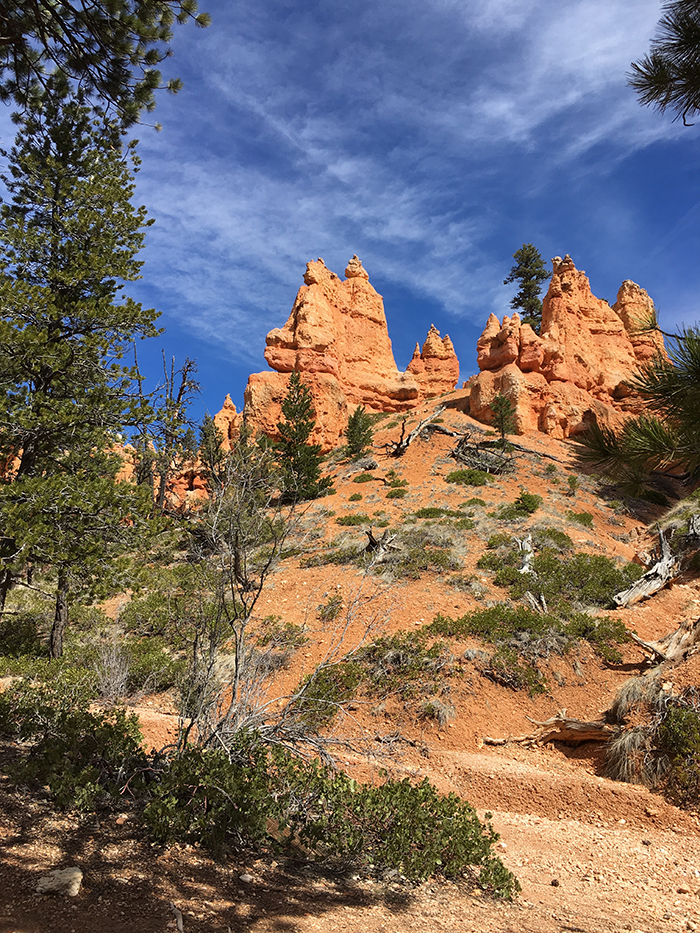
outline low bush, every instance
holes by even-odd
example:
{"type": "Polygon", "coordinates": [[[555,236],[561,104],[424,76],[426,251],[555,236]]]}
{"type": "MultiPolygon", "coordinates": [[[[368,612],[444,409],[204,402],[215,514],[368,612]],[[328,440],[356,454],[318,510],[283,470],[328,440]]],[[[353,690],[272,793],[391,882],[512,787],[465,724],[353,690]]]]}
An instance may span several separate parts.
{"type": "Polygon", "coordinates": [[[92,712],[88,707],[95,694],[84,684],[71,682],[69,678],[47,684],[35,685],[26,681],[15,685],[0,695],[0,734],[16,739],[30,748],[30,754],[11,769],[12,779],[34,785],[47,786],[56,805],[61,808],[92,809],[104,794],[118,798],[128,783],[132,792],[136,791],[141,777],[146,771],[137,717],[118,708],[105,712],[92,712]]]}
{"type": "Polygon", "coordinates": [[[368,472],[364,472],[353,478],[352,482],[355,483],[360,484],[376,480],[377,479],[372,473],[368,472]]]}
{"type": "Polygon", "coordinates": [[[349,501],[355,502],[358,501],[361,501],[363,498],[362,494],[358,493],[355,493],[351,495],[350,494],[349,501]]]}
{"type": "Polygon", "coordinates": [[[501,506],[496,513],[496,517],[500,520],[512,520],[529,516],[535,513],[542,503],[542,497],[536,494],[532,494],[522,490],[520,494],[512,504],[501,506]]]}
{"type": "Polygon", "coordinates": [[[432,519],[446,517],[461,519],[467,517],[463,511],[451,510],[439,507],[425,507],[413,513],[418,519],[432,519]]]}
{"type": "Polygon", "coordinates": [[[482,498],[474,497],[467,500],[463,505],[470,506],[476,506],[485,507],[486,503],[482,498]]]}
{"type": "Polygon", "coordinates": [[[385,484],[393,488],[401,488],[406,487],[409,485],[407,480],[401,478],[394,469],[388,471],[385,477],[385,484]]]}
{"type": "Polygon", "coordinates": [[[445,479],[448,483],[473,486],[485,486],[494,479],[486,472],[478,469],[460,469],[446,474],[445,479]]]}
{"type": "MultiPolygon", "coordinates": [[[[645,571],[637,565],[629,563],[620,567],[604,555],[593,555],[581,552],[566,557],[550,546],[542,546],[532,561],[533,574],[520,573],[520,555],[514,547],[504,553],[502,547],[483,554],[476,563],[479,568],[495,571],[494,584],[508,588],[511,599],[522,599],[528,591],[538,598],[543,596],[550,611],[566,619],[588,607],[610,607],[614,595],[630,586],[645,571]]],[[[552,530],[542,530],[533,534],[533,541],[550,541],[567,550],[571,539],[552,530]]]]}
{"type": "Polygon", "coordinates": [[[406,497],[408,491],[404,488],[390,488],[386,495],[386,499],[398,499],[406,497]]]}
{"type": "Polygon", "coordinates": [[[356,514],[354,515],[348,515],[336,517],[335,521],[337,525],[346,526],[356,526],[364,524],[371,524],[371,518],[365,514],[356,514]]]}
{"type": "Polygon", "coordinates": [[[566,513],[567,519],[590,529],[593,529],[593,516],[590,512],[583,511],[579,513],[569,510],[566,513]]]}
{"type": "Polygon", "coordinates": [[[248,747],[239,748],[231,761],[223,752],[192,749],[170,766],[145,813],[158,841],[184,840],[201,843],[218,854],[247,844],[264,842],[278,849],[290,848],[309,861],[318,861],[336,870],[354,869],[379,874],[394,872],[413,882],[438,874],[457,879],[472,871],[479,885],[499,897],[514,898],[521,886],[491,850],[498,837],[488,822],[482,824],[473,808],[453,794],[441,795],[426,779],[417,784],[389,779],[379,786],[358,784],[344,773],[295,758],[282,749],[261,748],[248,736],[248,747]]]}

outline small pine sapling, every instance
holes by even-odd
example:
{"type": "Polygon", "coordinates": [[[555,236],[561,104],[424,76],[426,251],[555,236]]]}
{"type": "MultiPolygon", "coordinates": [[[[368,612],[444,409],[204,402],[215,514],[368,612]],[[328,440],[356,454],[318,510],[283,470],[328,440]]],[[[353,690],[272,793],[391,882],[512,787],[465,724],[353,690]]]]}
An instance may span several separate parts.
{"type": "Polygon", "coordinates": [[[493,414],[493,421],[494,427],[500,432],[502,449],[505,450],[506,444],[506,433],[512,433],[515,429],[515,422],[514,418],[515,410],[510,400],[505,396],[501,394],[497,394],[493,400],[491,407],[493,414]]]}
{"type": "Polygon", "coordinates": [[[281,406],[283,420],[276,425],[281,437],[271,445],[281,470],[283,487],[283,498],[288,502],[318,498],[332,488],[332,478],[321,476],[322,450],[320,445],[308,443],[316,423],[310,388],[301,380],[298,371],[290,375],[288,392],[281,406]]]}
{"type": "Polygon", "coordinates": [[[365,411],[364,406],[358,405],[350,417],[345,432],[345,436],[347,440],[347,454],[350,459],[359,459],[373,443],[373,428],[372,417],[365,411]]]}

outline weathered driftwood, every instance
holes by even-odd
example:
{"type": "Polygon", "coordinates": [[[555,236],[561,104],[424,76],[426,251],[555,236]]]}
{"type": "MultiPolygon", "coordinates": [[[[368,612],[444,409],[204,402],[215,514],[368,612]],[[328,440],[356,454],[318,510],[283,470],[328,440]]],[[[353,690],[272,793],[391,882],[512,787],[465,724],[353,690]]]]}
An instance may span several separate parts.
{"type": "Polygon", "coordinates": [[[514,471],[515,467],[514,459],[511,454],[489,447],[485,447],[483,442],[472,442],[470,434],[465,434],[450,452],[450,456],[469,467],[475,469],[479,469],[495,475],[514,471]]]}
{"type": "Polygon", "coordinates": [[[381,563],[390,551],[397,551],[401,549],[393,543],[395,539],[395,535],[390,535],[387,529],[379,539],[373,534],[373,530],[370,526],[370,530],[365,532],[369,540],[364,552],[372,554],[376,563],[381,563]]]}
{"type": "Polygon", "coordinates": [[[628,588],[613,597],[613,601],[617,607],[625,608],[653,595],[677,577],[681,568],[681,562],[679,557],[672,554],[670,546],[663,531],[659,529],[660,558],[643,576],[628,588]]]}
{"type": "Polygon", "coordinates": [[[633,633],[629,633],[631,638],[654,657],[657,657],[663,661],[670,661],[674,662],[682,660],[697,649],[700,642],[700,619],[693,621],[689,619],[682,622],[678,628],[657,641],[645,641],[633,633]]]}
{"type": "Polygon", "coordinates": [[[402,421],[400,440],[383,445],[389,456],[395,457],[399,457],[403,456],[410,445],[430,423],[444,411],[444,407],[440,406],[431,415],[424,419],[407,435],[405,434],[406,426],[405,420],[402,421]]]}
{"type": "Polygon", "coordinates": [[[556,741],[571,745],[577,745],[588,741],[607,742],[615,733],[615,729],[603,721],[582,721],[567,717],[565,709],[560,711],[553,717],[543,722],[537,721],[527,717],[529,721],[538,727],[538,731],[528,735],[513,737],[501,738],[483,737],[483,743],[489,745],[503,745],[511,743],[526,745],[541,745],[549,742],[556,741]]]}
{"type": "Polygon", "coordinates": [[[534,550],[532,542],[532,536],[529,532],[523,539],[516,539],[518,547],[522,556],[522,563],[518,572],[521,574],[530,574],[538,576],[532,567],[532,561],[534,557],[534,550]]]}
{"type": "Polygon", "coordinates": [[[548,609],[544,594],[541,594],[537,597],[528,590],[525,594],[525,598],[534,611],[547,613],[548,609]]]}

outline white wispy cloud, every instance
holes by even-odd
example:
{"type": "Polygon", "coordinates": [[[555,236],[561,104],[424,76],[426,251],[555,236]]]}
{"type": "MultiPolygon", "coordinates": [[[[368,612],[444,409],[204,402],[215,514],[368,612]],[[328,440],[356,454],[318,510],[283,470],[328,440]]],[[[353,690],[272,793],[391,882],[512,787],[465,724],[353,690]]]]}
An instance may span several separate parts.
{"type": "Polygon", "coordinates": [[[331,19],[322,4],[293,8],[263,0],[252,7],[231,1],[214,8],[214,24],[206,35],[189,33],[183,43],[198,96],[177,100],[161,115],[167,129],[161,137],[144,140],[146,163],[139,190],[159,220],[150,238],[148,274],[169,299],[169,310],[197,335],[244,359],[259,358],[264,333],[284,320],[306,261],[320,255],[340,274],[352,252],[358,251],[370,271],[443,305],[446,315],[476,319],[507,304],[502,285],[504,255],[494,253],[492,242],[515,205],[529,199],[534,213],[540,195],[603,176],[640,148],[678,136],[680,128],[641,109],[624,81],[630,60],[644,51],[659,14],[657,0],[568,0],[487,0],[386,0],[335,8],[331,19]]]}

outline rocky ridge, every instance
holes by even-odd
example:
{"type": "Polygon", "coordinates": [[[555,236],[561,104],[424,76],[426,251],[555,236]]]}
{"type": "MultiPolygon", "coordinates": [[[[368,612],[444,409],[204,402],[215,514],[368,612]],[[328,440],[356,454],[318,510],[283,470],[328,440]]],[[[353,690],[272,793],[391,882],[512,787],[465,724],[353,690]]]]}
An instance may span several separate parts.
{"type": "Polygon", "coordinates": [[[627,415],[640,411],[641,402],[627,383],[635,371],[658,352],[664,352],[663,337],[656,331],[640,332],[640,328],[652,318],[654,305],[647,292],[632,281],[623,282],[614,305],[593,296],[586,273],[576,268],[569,255],[553,258],[553,275],[543,305],[540,336],[515,313],[501,322],[492,313],[477,344],[477,362],[481,372],[464,384],[469,390],[469,411],[472,416],[487,423],[492,420],[491,403],[498,392],[507,396],[515,407],[516,431],[520,434],[536,431],[561,439],[580,433],[594,421],[609,427],[618,427],[627,415]]]}
{"type": "MultiPolygon", "coordinates": [[[[370,284],[368,274],[357,256],[353,256],[346,269],[344,281],[327,268],[322,258],[307,264],[303,285],[299,290],[285,326],[271,330],[266,339],[265,358],[272,370],[250,375],[244,398],[244,417],[253,431],[276,436],[281,403],[287,392],[289,372],[299,371],[312,393],[317,422],[313,440],[327,450],[337,446],[352,411],[360,404],[375,412],[404,412],[415,408],[424,400],[454,389],[459,376],[459,363],[449,336],[442,338],[435,327],[431,327],[421,350],[417,347],[407,371],[402,373],[395,363],[382,298],[370,284]]],[[[237,423],[225,405],[216,419],[235,431],[237,423]]]]}

